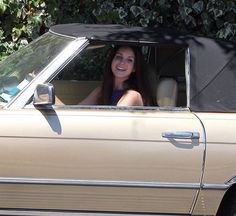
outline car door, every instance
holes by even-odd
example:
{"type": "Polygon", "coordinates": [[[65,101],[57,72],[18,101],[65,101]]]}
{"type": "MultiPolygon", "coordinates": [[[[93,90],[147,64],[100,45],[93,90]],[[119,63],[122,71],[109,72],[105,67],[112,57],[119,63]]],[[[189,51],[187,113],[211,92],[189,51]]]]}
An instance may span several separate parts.
{"type": "Polygon", "coordinates": [[[188,109],[183,109],[133,108],[103,107],[60,106],[48,109],[37,109],[30,107],[20,110],[0,111],[0,120],[5,129],[0,130],[0,207],[6,209],[13,209],[63,211],[67,210],[93,212],[115,212],[120,213],[124,212],[141,213],[189,213],[196,199],[201,180],[205,144],[203,130],[201,123],[188,109]]]}

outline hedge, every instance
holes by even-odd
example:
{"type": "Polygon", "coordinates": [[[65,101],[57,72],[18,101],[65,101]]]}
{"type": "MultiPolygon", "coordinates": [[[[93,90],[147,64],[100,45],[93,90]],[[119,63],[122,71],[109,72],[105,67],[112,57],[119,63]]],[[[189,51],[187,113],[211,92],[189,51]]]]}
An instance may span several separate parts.
{"type": "Polygon", "coordinates": [[[0,0],[0,60],[11,53],[33,40],[48,30],[51,25],[62,23],[78,22],[83,23],[114,23],[132,26],[160,26],[173,28],[188,33],[220,38],[228,40],[236,41],[236,4],[234,0],[114,0],[46,0],[0,0]]]}

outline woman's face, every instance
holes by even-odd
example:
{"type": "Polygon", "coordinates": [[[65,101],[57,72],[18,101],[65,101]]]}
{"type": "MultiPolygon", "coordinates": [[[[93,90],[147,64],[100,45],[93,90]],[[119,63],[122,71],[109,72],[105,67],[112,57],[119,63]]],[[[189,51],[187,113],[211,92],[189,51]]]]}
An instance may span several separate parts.
{"type": "Polygon", "coordinates": [[[128,79],[131,73],[134,72],[135,55],[132,49],[128,47],[122,47],[118,49],[113,59],[111,64],[111,68],[113,75],[117,78],[124,80],[128,79]]]}

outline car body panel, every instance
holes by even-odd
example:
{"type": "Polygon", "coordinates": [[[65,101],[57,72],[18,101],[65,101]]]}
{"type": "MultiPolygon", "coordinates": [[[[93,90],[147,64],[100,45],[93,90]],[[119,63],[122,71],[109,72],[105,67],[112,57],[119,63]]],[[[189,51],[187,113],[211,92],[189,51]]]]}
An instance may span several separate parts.
{"type": "Polygon", "coordinates": [[[206,154],[205,171],[203,180],[203,184],[209,184],[207,183],[216,184],[221,184],[226,183],[232,179],[235,175],[234,167],[236,163],[236,158],[233,157],[236,153],[235,133],[236,115],[231,113],[219,113],[221,114],[215,113],[198,113],[197,115],[201,120],[204,125],[205,129],[207,132],[207,147],[206,154]],[[218,156],[220,151],[220,157],[218,156]]]}
{"type": "Polygon", "coordinates": [[[147,112],[141,111],[105,110],[91,110],[69,109],[65,110],[59,109],[42,110],[26,109],[22,111],[0,112],[1,122],[7,126],[12,125],[11,130],[5,131],[0,136],[1,149],[0,158],[0,176],[10,180],[15,178],[19,181],[15,183],[14,189],[5,190],[6,200],[11,201],[5,203],[1,201],[2,207],[9,208],[16,206],[20,208],[62,209],[99,211],[150,212],[166,213],[170,211],[169,205],[173,206],[171,212],[185,213],[189,212],[196,197],[196,193],[200,187],[200,182],[202,171],[204,147],[203,130],[199,120],[189,112],[163,112],[153,111],[147,112]],[[176,139],[168,140],[160,135],[165,131],[199,131],[201,140],[176,139]],[[21,195],[20,191],[24,191],[24,187],[29,187],[22,198],[17,199],[16,193],[21,195]],[[42,185],[37,180],[44,179],[54,186],[42,185]],[[23,184],[28,178],[36,180],[35,184],[23,184]],[[37,196],[43,191],[44,201],[37,196]],[[76,194],[72,198],[75,202],[71,202],[71,190],[76,194]],[[84,200],[83,195],[87,193],[88,199],[84,200]],[[60,196],[63,206],[58,200],[60,196]],[[110,204],[105,206],[109,199],[110,204]],[[25,136],[24,131],[29,131],[25,136]],[[76,180],[73,186],[72,180],[76,180]],[[84,203],[81,207],[78,203],[84,203]],[[32,194],[31,190],[37,191],[32,194]],[[82,179],[86,184],[81,183],[82,179]]]}
{"type": "Polygon", "coordinates": [[[193,215],[216,215],[223,197],[224,197],[226,190],[219,189],[215,188],[216,189],[202,189],[199,193],[199,195],[196,204],[194,208],[193,215]]]}
{"type": "Polygon", "coordinates": [[[236,115],[232,113],[197,113],[197,115],[201,120],[205,128],[207,140],[206,141],[207,145],[205,167],[204,171],[203,186],[206,185],[205,189],[201,191],[198,205],[204,206],[204,208],[196,207],[196,213],[201,214],[216,214],[217,210],[213,206],[219,206],[222,198],[225,193],[225,190],[220,190],[220,186],[225,186],[225,188],[229,188],[232,183],[230,180],[235,176],[236,152],[235,133],[236,115]],[[215,190],[206,187],[209,184],[214,184],[215,190]],[[197,211],[201,209],[204,211],[197,211]]]}

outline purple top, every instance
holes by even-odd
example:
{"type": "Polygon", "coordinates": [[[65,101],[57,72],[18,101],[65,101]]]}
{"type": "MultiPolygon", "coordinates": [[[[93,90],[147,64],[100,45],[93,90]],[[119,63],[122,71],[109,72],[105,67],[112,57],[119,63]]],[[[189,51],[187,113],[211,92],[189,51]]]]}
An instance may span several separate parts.
{"type": "Polygon", "coordinates": [[[123,89],[117,89],[113,90],[111,99],[112,103],[111,105],[117,105],[118,102],[125,92],[127,90],[123,89]]]}

